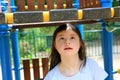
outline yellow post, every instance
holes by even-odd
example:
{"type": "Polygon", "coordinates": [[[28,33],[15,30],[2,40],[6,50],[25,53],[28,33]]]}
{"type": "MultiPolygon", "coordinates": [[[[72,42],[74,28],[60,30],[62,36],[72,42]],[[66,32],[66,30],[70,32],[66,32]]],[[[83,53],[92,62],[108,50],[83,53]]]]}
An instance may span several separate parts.
{"type": "Polygon", "coordinates": [[[114,17],[114,8],[111,8],[111,17],[114,17]]]}
{"type": "Polygon", "coordinates": [[[78,19],[82,19],[83,17],[83,11],[82,10],[78,10],[78,19]]]}
{"type": "Polygon", "coordinates": [[[44,11],[43,14],[43,21],[46,22],[50,21],[50,15],[49,11],[44,11]]]}
{"type": "Polygon", "coordinates": [[[13,14],[14,13],[7,13],[5,14],[6,16],[6,23],[10,24],[14,23],[13,14]]]}

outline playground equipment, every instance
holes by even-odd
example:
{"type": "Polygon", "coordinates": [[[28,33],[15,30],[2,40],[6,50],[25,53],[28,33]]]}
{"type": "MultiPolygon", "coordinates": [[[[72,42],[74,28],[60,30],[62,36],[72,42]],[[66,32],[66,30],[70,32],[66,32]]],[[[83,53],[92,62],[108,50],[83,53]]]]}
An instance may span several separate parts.
{"type": "MultiPolygon", "coordinates": [[[[109,75],[106,80],[113,80],[113,74],[112,51],[112,40],[113,36],[112,33],[107,31],[106,28],[106,22],[111,21],[119,21],[120,15],[120,7],[112,7],[112,0],[75,0],[75,4],[72,3],[72,0],[66,0],[66,3],[64,4],[63,0],[57,0],[56,5],[53,3],[55,3],[54,0],[46,0],[46,5],[43,0],[38,0],[38,4],[39,3],[41,4],[34,5],[34,0],[27,0],[27,2],[28,6],[25,5],[25,0],[17,0],[17,12],[14,0],[6,0],[9,2],[7,2],[4,0],[0,0],[2,8],[2,13],[0,13],[0,45],[1,43],[0,50],[0,55],[2,70],[2,76],[3,80],[12,80],[11,66],[10,47],[10,42],[9,44],[10,39],[9,38],[11,33],[12,48],[13,54],[14,65],[15,75],[15,80],[20,80],[20,61],[18,43],[18,30],[16,29],[22,28],[41,27],[43,27],[51,25],[57,25],[68,22],[78,24],[87,24],[99,22],[102,24],[103,32],[102,34],[103,38],[103,46],[104,66],[109,75]],[[72,7],[75,6],[76,8],[72,7]],[[9,31],[12,30],[12,32],[9,31]],[[53,8],[55,7],[56,9],[53,8]],[[39,11],[34,11],[37,10],[39,11]]],[[[116,71],[116,72],[120,73],[120,70],[116,71]]],[[[29,73],[24,73],[27,74],[29,73]]]]}
{"type": "Polygon", "coordinates": [[[41,60],[42,66],[41,64],[43,71],[43,73],[40,72],[42,72],[40,68],[40,63],[39,58],[35,58],[33,59],[32,60],[32,66],[30,66],[30,59],[24,59],[23,62],[23,66],[24,76],[24,80],[31,80],[31,75],[30,77],[31,72],[30,69],[33,68],[34,75],[32,76],[34,76],[34,80],[39,79],[43,79],[47,73],[49,69],[48,66],[48,58],[41,58],[41,60]],[[43,75],[40,75],[41,74],[43,75]]]}

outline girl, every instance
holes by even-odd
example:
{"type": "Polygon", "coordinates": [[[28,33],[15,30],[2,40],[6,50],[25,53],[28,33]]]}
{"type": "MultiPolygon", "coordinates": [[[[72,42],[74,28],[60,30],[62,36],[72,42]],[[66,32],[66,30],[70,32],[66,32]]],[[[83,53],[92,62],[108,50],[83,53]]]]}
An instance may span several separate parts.
{"type": "Polygon", "coordinates": [[[53,35],[53,38],[52,49],[50,57],[50,70],[44,79],[45,80],[103,80],[107,77],[107,73],[101,68],[98,65],[95,61],[91,59],[86,57],[85,46],[85,44],[77,27],[72,25],[68,23],[67,24],[63,24],[59,26],[56,30],[53,35]]]}

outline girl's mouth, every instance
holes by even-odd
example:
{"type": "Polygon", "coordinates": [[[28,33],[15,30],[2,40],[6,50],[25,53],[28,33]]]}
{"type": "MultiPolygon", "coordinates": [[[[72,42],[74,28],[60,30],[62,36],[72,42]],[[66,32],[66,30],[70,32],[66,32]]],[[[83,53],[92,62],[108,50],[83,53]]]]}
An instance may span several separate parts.
{"type": "Polygon", "coordinates": [[[65,48],[64,50],[71,50],[73,48],[67,47],[69,48],[65,48]]]}

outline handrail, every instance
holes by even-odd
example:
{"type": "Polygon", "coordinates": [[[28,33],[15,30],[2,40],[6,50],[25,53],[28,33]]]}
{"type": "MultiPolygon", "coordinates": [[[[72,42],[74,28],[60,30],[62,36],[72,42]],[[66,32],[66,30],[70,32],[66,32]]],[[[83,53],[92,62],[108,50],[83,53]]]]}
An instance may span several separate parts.
{"type": "Polygon", "coordinates": [[[108,8],[95,8],[79,9],[55,9],[48,11],[31,11],[21,12],[5,13],[0,13],[0,24],[10,24],[14,26],[19,26],[19,27],[23,25],[28,26],[33,25],[37,25],[42,26],[51,25],[56,24],[54,25],[61,23],[65,23],[69,22],[76,23],[80,23],[84,24],[85,22],[85,24],[98,22],[99,19],[102,19],[106,21],[120,21],[120,16],[118,12],[119,12],[120,8],[119,5],[118,7],[108,8]],[[57,16],[58,15],[60,16],[57,16]]]}

